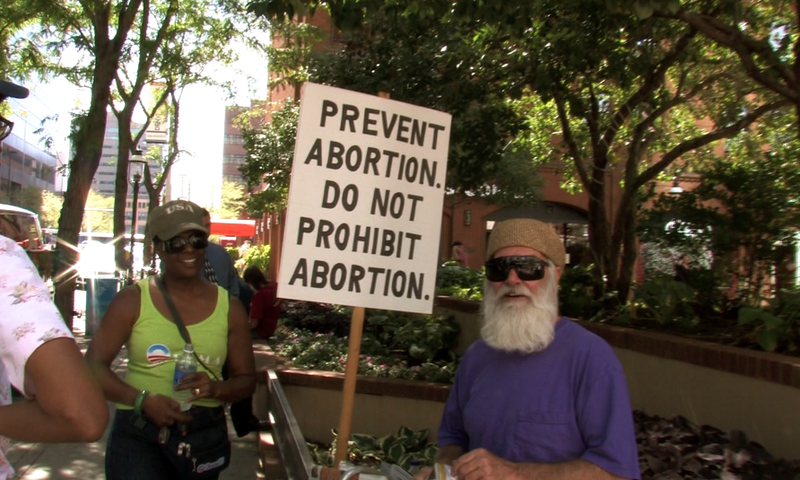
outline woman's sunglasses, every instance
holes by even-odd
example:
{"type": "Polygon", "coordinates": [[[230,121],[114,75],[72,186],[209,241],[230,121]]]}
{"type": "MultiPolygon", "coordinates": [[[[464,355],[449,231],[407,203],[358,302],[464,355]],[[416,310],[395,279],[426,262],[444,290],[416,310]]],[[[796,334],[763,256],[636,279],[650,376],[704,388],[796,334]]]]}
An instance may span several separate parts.
{"type": "Polygon", "coordinates": [[[161,242],[164,252],[169,253],[178,253],[182,252],[186,249],[187,245],[191,245],[193,249],[203,249],[207,247],[208,243],[208,239],[205,235],[196,234],[187,238],[185,237],[175,237],[169,240],[161,242]]]}
{"type": "Polygon", "coordinates": [[[486,277],[489,281],[496,282],[506,281],[512,267],[521,281],[533,281],[542,279],[545,273],[545,269],[548,265],[548,263],[534,256],[506,256],[492,259],[486,262],[485,267],[486,277]]]}

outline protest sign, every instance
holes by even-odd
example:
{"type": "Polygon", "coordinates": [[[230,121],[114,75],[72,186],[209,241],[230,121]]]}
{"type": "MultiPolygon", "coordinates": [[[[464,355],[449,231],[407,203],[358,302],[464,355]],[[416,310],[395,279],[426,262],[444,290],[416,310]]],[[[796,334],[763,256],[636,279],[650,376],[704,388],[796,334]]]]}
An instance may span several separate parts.
{"type": "Polygon", "coordinates": [[[449,114],[396,101],[307,82],[303,88],[289,194],[279,278],[279,296],[283,298],[429,314],[432,310],[438,259],[441,221],[451,122],[449,114]]]}

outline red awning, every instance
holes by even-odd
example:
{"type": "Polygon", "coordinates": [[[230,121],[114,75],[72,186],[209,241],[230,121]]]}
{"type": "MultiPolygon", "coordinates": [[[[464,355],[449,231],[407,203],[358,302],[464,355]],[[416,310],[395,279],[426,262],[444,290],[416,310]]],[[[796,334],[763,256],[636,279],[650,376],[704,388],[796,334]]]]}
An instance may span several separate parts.
{"type": "Polygon", "coordinates": [[[251,237],[255,235],[255,220],[244,220],[222,219],[212,219],[210,233],[211,235],[230,236],[240,236],[251,237]]]}

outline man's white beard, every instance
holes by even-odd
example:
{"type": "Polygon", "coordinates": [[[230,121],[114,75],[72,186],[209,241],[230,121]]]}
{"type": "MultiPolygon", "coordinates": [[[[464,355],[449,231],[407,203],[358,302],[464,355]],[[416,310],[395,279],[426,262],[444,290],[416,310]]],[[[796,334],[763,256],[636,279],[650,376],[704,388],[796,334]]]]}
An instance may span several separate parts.
{"type": "Polygon", "coordinates": [[[558,318],[558,303],[556,282],[551,270],[547,274],[535,296],[523,285],[510,286],[506,284],[496,291],[488,280],[484,283],[484,297],[482,305],[483,315],[482,337],[487,344],[494,348],[510,352],[532,353],[544,350],[555,338],[555,324],[558,318]],[[527,296],[527,302],[508,302],[503,299],[508,294],[527,296]]]}

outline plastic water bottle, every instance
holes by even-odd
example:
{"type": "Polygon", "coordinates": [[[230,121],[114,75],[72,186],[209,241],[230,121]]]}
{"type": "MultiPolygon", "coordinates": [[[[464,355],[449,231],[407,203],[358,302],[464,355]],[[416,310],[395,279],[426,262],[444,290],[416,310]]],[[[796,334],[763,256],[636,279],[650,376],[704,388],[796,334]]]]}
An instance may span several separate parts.
{"type": "MultiPolygon", "coordinates": [[[[176,361],[173,382],[173,388],[176,388],[181,382],[182,378],[186,375],[197,371],[197,362],[194,355],[194,349],[192,343],[186,343],[182,352],[178,357],[176,361]]],[[[181,411],[188,411],[191,407],[191,403],[185,401],[193,395],[191,389],[185,390],[173,390],[173,396],[180,404],[181,411]]]]}

